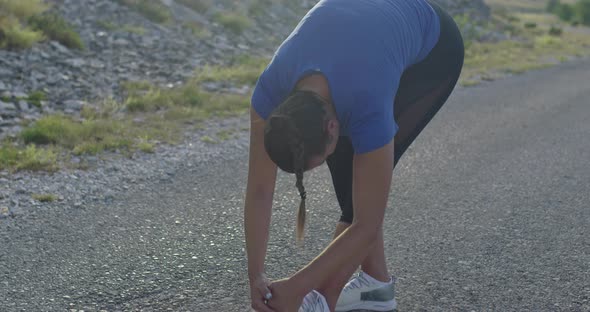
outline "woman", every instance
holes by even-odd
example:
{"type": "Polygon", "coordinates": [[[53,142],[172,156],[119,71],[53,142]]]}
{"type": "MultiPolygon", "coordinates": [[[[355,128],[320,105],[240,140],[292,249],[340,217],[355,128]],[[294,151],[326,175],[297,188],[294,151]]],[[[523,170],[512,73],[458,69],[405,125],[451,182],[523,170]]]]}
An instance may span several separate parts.
{"type": "Polygon", "coordinates": [[[388,274],[383,243],[382,225],[391,182],[392,171],[405,151],[445,102],[455,87],[463,66],[464,48],[460,33],[452,18],[434,3],[423,0],[322,0],[308,12],[291,34],[279,47],[270,63],[259,78],[252,97],[249,171],[245,203],[245,231],[252,305],[254,310],[263,312],[304,311],[346,311],[356,309],[388,311],[396,308],[392,276],[388,274]],[[297,227],[298,239],[302,239],[306,195],[302,174],[324,163],[328,165],[342,214],[337,224],[333,241],[321,254],[291,277],[270,283],[265,277],[264,266],[277,167],[296,176],[296,185],[301,196],[297,227]],[[360,267],[362,272],[350,281],[352,274],[360,267]]]}

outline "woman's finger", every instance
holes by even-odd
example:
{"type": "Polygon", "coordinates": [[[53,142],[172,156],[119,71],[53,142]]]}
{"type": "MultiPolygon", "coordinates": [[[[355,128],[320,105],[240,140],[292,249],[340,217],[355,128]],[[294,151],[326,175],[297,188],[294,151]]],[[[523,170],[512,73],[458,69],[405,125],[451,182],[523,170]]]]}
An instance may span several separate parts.
{"type": "Polygon", "coordinates": [[[258,284],[257,287],[259,292],[261,296],[261,298],[265,298],[263,299],[268,300],[272,299],[272,293],[269,287],[269,283],[266,281],[263,282],[258,284]]]}
{"type": "Polygon", "coordinates": [[[265,286],[260,289],[261,296],[266,300],[271,300],[272,298],[272,294],[271,290],[267,287],[265,286]]]}

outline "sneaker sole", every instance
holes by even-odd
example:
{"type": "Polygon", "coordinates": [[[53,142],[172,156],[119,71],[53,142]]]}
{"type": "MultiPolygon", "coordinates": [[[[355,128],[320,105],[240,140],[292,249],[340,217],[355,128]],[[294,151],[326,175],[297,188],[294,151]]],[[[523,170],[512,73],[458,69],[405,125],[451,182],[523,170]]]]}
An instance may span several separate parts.
{"type": "Polygon", "coordinates": [[[342,307],[337,307],[339,308],[334,311],[339,312],[351,312],[356,311],[360,312],[364,310],[371,311],[385,312],[389,312],[396,311],[397,307],[396,299],[390,301],[378,302],[367,301],[363,302],[342,307]]]}

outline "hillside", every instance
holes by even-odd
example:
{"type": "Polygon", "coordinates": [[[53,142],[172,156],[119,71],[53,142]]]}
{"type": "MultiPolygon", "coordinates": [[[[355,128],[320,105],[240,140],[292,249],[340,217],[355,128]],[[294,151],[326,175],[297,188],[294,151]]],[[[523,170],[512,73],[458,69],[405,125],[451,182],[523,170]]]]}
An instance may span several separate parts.
{"type": "MultiPolygon", "coordinates": [[[[270,56],[276,47],[303,15],[315,2],[311,1],[261,0],[233,1],[181,0],[144,1],[124,0],[51,0],[49,10],[64,18],[80,36],[84,49],[74,49],[54,40],[42,41],[26,49],[0,49],[0,137],[19,132],[24,122],[35,120],[44,114],[59,112],[77,115],[85,105],[93,105],[105,98],[121,99],[124,85],[129,82],[145,81],[163,87],[177,86],[187,81],[206,65],[230,66],[245,56],[251,59],[264,59],[270,56]]],[[[454,14],[468,14],[476,20],[487,19],[490,11],[482,1],[464,0],[439,0],[454,14]]],[[[227,84],[222,81],[204,83],[205,90],[239,93],[248,93],[248,86],[227,84]]]]}

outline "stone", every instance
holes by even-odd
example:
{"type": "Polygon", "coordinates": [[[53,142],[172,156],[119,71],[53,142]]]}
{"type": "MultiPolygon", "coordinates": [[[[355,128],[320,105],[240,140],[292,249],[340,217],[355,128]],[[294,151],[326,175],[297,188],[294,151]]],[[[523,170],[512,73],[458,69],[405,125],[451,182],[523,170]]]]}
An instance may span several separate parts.
{"type": "Polygon", "coordinates": [[[44,74],[37,71],[33,71],[31,74],[31,77],[40,81],[42,81],[46,79],[47,77],[48,76],[44,74]]]}
{"type": "Polygon", "coordinates": [[[10,77],[14,76],[14,72],[7,68],[0,67],[0,77],[10,77]]]}
{"type": "Polygon", "coordinates": [[[91,59],[89,62],[89,66],[92,68],[97,69],[101,69],[105,68],[105,64],[99,60],[91,59]]]}
{"type": "Polygon", "coordinates": [[[121,47],[130,45],[130,42],[128,40],[121,38],[120,38],[113,41],[113,45],[117,46],[121,46],[121,47]]]}
{"type": "Polygon", "coordinates": [[[11,217],[12,214],[9,208],[4,206],[1,206],[0,209],[0,219],[5,219],[9,217],[11,217]]]}
{"type": "Polygon", "coordinates": [[[50,44],[55,50],[61,53],[65,53],[69,54],[70,53],[69,49],[58,42],[56,41],[51,41],[50,44]]]}
{"type": "Polygon", "coordinates": [[[9,112],[10,111],[15,111],[17,110],[16,106],[12,103],[6,103],[2,101],[0,101],[0,114],[9,112]]]}
{"type": "MultiPolygon", "coordinates": [[[[0,129],[2,128],[6,128],[11,127],[15,125],[15,121],[11,119],[7,119],[5,120],[0,117],[0,129]]],[[[10,131],[6,131],[4,132],[8,132],[10,131]]]]}
{"type": "Polygon", "coordinates": [[[84,59],[78,58],[74,58],[76,59],[70,59],[66,61],[67,64],[73,67],[78,68],[86,65],[86,61],[84,59]]]}
{"type": "Polygon", "coordinates": [[[68,100],[63,103],[65,107],[66,110],[78,111],[79,110],[86,104],[84,101],[74,100],[68,100]]]}
{"type": "Polygon", "coordinates": [[[18,105],[21,111],[25,111],[26,112],[30,110],[31,108],[31,107],[27,101],[23,100],[19,100],[18,103],[18,105]]]}
{"type": "Polygon", "coordinates": [[[0,92],[6,91],[7,90],[7,86],[1,81],[0,82],[0,92]]]}
{"type": "Polygon", "coordinates": [[[12,97],[19,99],[26,98],[29,96],[25,93],[21,91],[15,91],[12,93],[12,97]]]}

